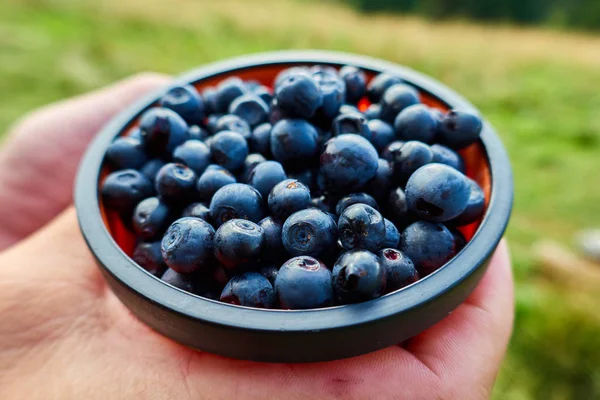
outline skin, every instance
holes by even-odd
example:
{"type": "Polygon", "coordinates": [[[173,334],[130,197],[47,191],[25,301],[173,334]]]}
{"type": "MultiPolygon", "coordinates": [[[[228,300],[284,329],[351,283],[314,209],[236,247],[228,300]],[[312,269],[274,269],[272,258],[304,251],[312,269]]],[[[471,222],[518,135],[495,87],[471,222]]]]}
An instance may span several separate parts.
{"type": "Polygon", "coordinates": [[[144,74],[89,95],[57,104],[35,112],[16,124],[0,152],[0,313],[0,398],[37,400],[104,399],[274,399],[453,399],[476,400],[488,398],[511,332],[513,320],[513,286],[507,249],[504,243],[500,245],[482,281],[466,302],[440,323],[408,342],[360,357],[332,362],[300,365],[258,363],[234,360],[188,349],[152,331],[136,320],[108,288],[80,234],[72,205],[72,184],[78,161],[87,144],[102,125],[121,109],[145,93],[168,82],[166,77],[144,74]]]}

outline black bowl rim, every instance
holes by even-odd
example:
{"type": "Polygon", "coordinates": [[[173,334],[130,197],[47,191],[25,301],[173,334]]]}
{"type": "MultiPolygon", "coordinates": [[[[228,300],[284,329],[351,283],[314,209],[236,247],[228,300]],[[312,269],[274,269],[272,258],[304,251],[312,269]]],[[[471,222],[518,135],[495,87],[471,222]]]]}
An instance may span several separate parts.
{"type": "MultiPolygon", "coordinates": [[[[188,318],[233,329],[272,332],[301,332],[340,329],[369,323],[403,313],[432,301],[452,289],[483,265],[495,249],[501,239],[509,220],[513,202],[513,182],[509,159],[500,140],[489,123],[485,120],[481,140],[489,161],[492,185],[489,206],[476,233],[459,254],[436,272],[405,288],[368,302],[320,309],[300,310],[267,310],[230,305],[191,294],[167,284],[141,268],[121,250],[110,234],[101,216],[98,195],[98,183],[106,149],[113,139],[166,91],[166,87],[148,95],[113,118],[98,134],[88,148],[81,162],[75,184],[75,204],[81,231],[92,253],[105,270],[147,301],[188,318]]],[[[175,80],[172,84],[187,84],[221,75],[229,75],[237,71],[268,65],[321,64],[340,66],[348,64],[375,72],[388,71],[398,75],[412,85],[434,97],[449,107],[479,112],[474,106],[451,89],[429,77],[403,66],[379,59],[346,53],[313,50],[307,51],[292,50],[252,54],[214,63],[197,68],[175,80]]]]}

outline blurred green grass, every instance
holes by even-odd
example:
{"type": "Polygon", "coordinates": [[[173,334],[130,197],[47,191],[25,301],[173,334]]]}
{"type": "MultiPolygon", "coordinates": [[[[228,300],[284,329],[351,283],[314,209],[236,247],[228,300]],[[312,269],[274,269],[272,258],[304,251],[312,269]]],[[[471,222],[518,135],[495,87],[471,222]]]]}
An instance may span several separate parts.
{"type": "Polygon", "coordinates": [[[136,72],[150,70],[176,74],[203,63],[252,52],[277,49],[320,48],[363,53],[405,64],[443,81],[470,99],[498,129],[513,161],[516,189],[515,208],[508,232],[517,284],[517,316],[514,336],[495,389],[495,399],[600,399],[600,301],[595,294],[575,290],[549,278],[535,261],[531,247],[540,238],[551,238],[568,244],[577,229],[600,225],[600,191],[594,181],[600,155],[600,90],[600,37],[501,26],[492,28],[460,23],[433,24],[414,18],[377,15],[363,16],[340,6],[312,1],[219,1],[163,0],[131,1],[101,0],[89,3],[65,1],[5,0],[0,8],[0,132],[8,131],[9,125],[29,110],[109,83],[136,72]]]}

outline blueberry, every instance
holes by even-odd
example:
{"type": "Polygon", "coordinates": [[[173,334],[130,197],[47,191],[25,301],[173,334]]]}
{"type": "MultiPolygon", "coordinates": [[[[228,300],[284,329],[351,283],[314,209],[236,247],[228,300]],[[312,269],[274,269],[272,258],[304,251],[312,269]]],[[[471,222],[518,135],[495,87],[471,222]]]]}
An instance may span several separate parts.
{"type": "Polygon", "coordinates": [[[348,207],[354,204],[366,204],[372,207],[377,210],[378,209],[378,205],[375,199],[371,196],[366,193],[358,192],[360,193],[355,193],[349,194],[343,197],[338,201],[336,206],[335,211],[338,216],[348,207]]]}
{"type": "Polygon", "coordinates": [[[101,192],[103,200],[105,206],[120,212],[127,212],[133,209],[139,202],[148,197],[152,196],[153,192],[152,184],[149,179],[139,172],[132,169],[125,170],[114,172],[108,175],[102,184],[101,192]]]}
{"type": "Polygon", "coordinates": [[[311,198],[309,188],[297,180],[292,179],[288,179],[280,182],[273,187],[268,197],[268,205],[271,212],[275,217],[282,218],[286,218],[295,212],[307,208],[310,204],[311,198]]]}
{"type": "Polygon", "coordinates": [[[260,83],[258,80],[250,79],[252,80],[247,80],[244,82],[247,90],[252,93],[258,88],[262,85],[260,83]]]}
{"type": "Polygon", "coordinates": [[[241,176],[241,180],[247,183],[249,181],[250,175],[254,168],[259,164],[263,162],[267,161],[264,156],[258,153],[251,153],[245,159],[241,176]]]}
{"type": "Polygon", "coordinates": [[[310,208],[296,212],[286,219],[283,225],[282,232],[282,239],[283,245],[287,252],[292,256],[306,255],[311,257],[320,258],[334,248],[337,241],[337,227],[333,218],[328,214],[315,208],[310,208]]]}
{"type": "Polygon", "coordinates": [[[370,141],[372,138],[372,134],[368,125],[366,117],[359,113],[339,114],[334,120],[332,124],[332,131],[334,136],[350,133],[359,135],[370,141]]]}
{"type": "Polygon", "coordinates": [[[475,114],[465,111],[455,110],[451,110],[443,117],[439,126],[439,130],[438,135],[440,143],[448,146],[454,149],[459,149],[467,146],[477,141],[482,131],[483,123],[480,117],[475,114]]]}
{"type": "Polygon", "coordinates": [[[147,160],[147,156],[141,141],[137,139],[129,137],[119,137],[109,146],[106,152],[106,157],[110,165],[115,169],[137,169],[143,166],[147,160]]]}
{"type": "Polygon", "coordinates": [[[259,164],[253,169],[249,175],[248,182],[251,185],[259,192],[264,199],[268,198],[269,194],[275,185],[288,178],[281,164],[275,161],[266,161],[259,164]]]}
{"type": "Polygon", "coordinates": [[[437,222],[445,222],[457,217],[464,211],[468,204],[471,191],[471,187],[468,178],[453,168],[443,164],[434,163],[421,167],[410,177],[405,190],[408,209],[416,215],[424,219],[437,222]]]}
{"type": "Polygon", "coordinates": [[[275,293],[270,281],[259,273],[250,272],[232,278],[227,284],[220,295],[220,301],[231,304],[239,305],[247,307],[262,308],[272,308],[275,304],[275,293]]]}
{"type": "Polygon", "coordinates": [[[299,169],[299,167],[306,167],[308,162],[317,155],[317,131],[312,125],[304,120],[298,119],[285,119],[276,123],[271,130],[270,144],[271,152],[275,160],[287,167],[299,169]]]}
{"type": "Polygon", "coordinates": [[[244,82],[239,77],[229,77],[218,84],[216,88],[215,99],[215,111],[218,113],[223,113],[227,111],[231,103],[237,98],[247,92],[244,82]]]}
{"type": "Polygon", "coordinates": [[[381,115],[381,105],[377,103],[373,103],[375,104],[371,104],[365,111],[364,114],[369,120],[374,119],[379,119],[381,115]]]}
{"type": "Polygon", "coordinates": [[[454,227],[450,227],[448,228],[453,237],[453,253],[454,255],[461,251],[464,247],[466,244],[466,239],[462,233],[457,229],[454,227]]]}
{"type": "Polygon", "coordinates": [[[216,133],[223,131],[230,131],[235,132],[241,135],[244,139],[249,140],[251,136],[251,129],[249,124],[243,119],[236,115],[231,114],[227,114],[218,118],[214,128],[216,133]]]}
{"type": "Polygon", "coordinates": [[[147,241],[150,241],[161,237],[171,222],[171,212],[168,206],[156,197],[150,197],[140,202],[136,207],[134,211],[132,220],[134,230],[140,239],[147,241]]]}
{"type": "Polygon", "coordinates": [[[273,98],[270,105],[269,121],[268,122],[273,125],[283,119],[289,118],[289,116],[280,108],[276,98],[273,98]]]}
{"type": "Polygon", "coordinates": [[[323,101],[321,93],[317,84],[312,77],[304,73],[298,73],[296,74],[290,74],[277,84],[275,91],[275,96],[279,108],[287,115],[302,118],[310,118],[314,115],[316,110],[321,106],[323,101]]]}
{"type": "Polygon", "coordinates": [[[414,141],[408,141],[397,151],[392,154],[392,165],[395,178],[402,184],[406,183],[412,174],[421,167],[432,162],[433,160],[433,153],[430,147],[422,142],[414,141]]]}
{"type": "Polygon", "coordinates": [[[314,76],[317,75],[327,74],[328,75],[335,75],[337,78],[338,71],[334,67],[326,65],[324,65],[318,64],[320,65],[315,65],[311,66],[308,70],[308,73],[314,76]]]}
{"type": "Polygon", "coordinates": [[[395,84],[386,90],[380,101],[381,107],[381,119],[389,123],[393,123],[397,115],[403,110],[408,107],[419,103],[419,96],[417,90],[410,86],[405,84],[395,84]]]}
{"type": "Polygon", "coordinates": [[[464,162],[461,156],[453,150],[445,146],[438,144],[434,144],[430,147],[433,153],[433,163],[439,163],[444,164],[452,167],[463,173],[465,172],[465,167],[464,162]]]}
{"type": "Polygon", "coordinates": [[[282,223],[270,216],[261,220],[258,224],[264,231],[265,241],[263,252],[263,259],[276,261],[280,259],[284,253],[284,250],[282,240],[282,223]]]}
{"type": "Polygon", "coordinates": [[[356,106],[348,104],[344,104],[342,105],[341,105],[339,110],[339,114],[360,114],[360,112],[358,108],[356,106]]]}
{"type": "Polygon", "coordinates": [[[156,177],[155,184],[155,188],[157,193],[162,200],[168,203],[188,203],[194,198],[196,181],[196,175],[193,170],[182,164],[168,163],[163,166],[159,171],[156,177]]]}
{"type": "Polygon", "coordinates": [[[454,256],[454,239],[451,233],[443,224],[424,221],[417,221],[406,228],[401,235],[400,248],[414,263],[417,269],[422,276],[426,276],[443,265],[454,256]]]}
{"type": "Polygon", "coordinates": [[[270,146],[270,138],[272,126],[270,123],[264,123],[255,127],[252,132],[249,141],[250,150],[255,153],[259,153],[266,157],[270,157],[271,153],[270,146]]]}
{"type": "Polygon", "coordinates": [[[181,116],[188,124],[197,124],[202,123],[204,116],[204,102],[197,90],[192,85],[185,85],[183,86],[177,86],[170,88],[164,96],[159,101],[160,106],[171,109],[181,116]]]}
{"type": "MultiPolygon", "coordinates": [[[[217,124],[220,119],[220,118],[224,116],[224,114],[211,114],[206,118],[206,122],[205,125],[209,132],[212,134],[216,133],[218,128],[217,129],[217,124]]],[[[236,120],[240,117],[235,116],[236,120]]],[[[210,139],[210,137],[205,140],[205,141],[209,139],[210,139]]]]}
{"type": "Polygon", "coordinates": [[[208,87],[202,91],[202,96],[204,103],[204,110],[206,115],[213,114],[217,112],[216,97],[216,89],[212,87],[208,87]]]}
{"type": "Polygon", "coordinates": [[[386,146],[381,153],[381,158],[382,158],[390,162],[390,163],[393,162],[394,158],[399,152],[401,148],[404,144],[406,142],[402,141],[395,140],[386,146]]]}
{"type": "Polygon", "coordinates": [[[373,103],[378,103],[388,88],[396,84],[399,84],[405,82],[400,78],[392,74],[393,73],[383,72],[374,77],[369,83],[367,87],[367,92],[369,100],[373,103]]]}
{"type": "Polygon", "coordinates": [[[205,129],[197,125],[191,125],[188,129],[188,139],[191,140],[195,140],[204,141],[210,136],[208,131],[205,129]]]}
{"type": "Polygon", "coordinates": [[[332,273],[332,280],[336,299],[338,303],[343,304],[359,302],[368,300],[379,297],[385,292],[385,273],[378,258],[373,253],[363,250],[354,250],[343,253],[334,265],[332,273]]]}
{"type": "Polygon", "coordinates": [[[262,275],[269,280],[270,284],[274,286],[279,270],[277,266],[273,265],[269,265],[262,268],[261,267],[260,274],[262,275]]]}
{"type": "Polygon", "coordinates": [[[376,199],[378,200],[385,199],[389,192],[392,186],[393,182],[393,171],[392,167],[390,163],[384,159],[380,158],[378,161],[378,166],[375,177],[371,179],[368,183],[364,188],[365,191],[376,199]]]}
{"type": "Polygon", "coordinates": [[[392,126],[386,122],[378,119],[370,119],[367,124],[372,136],[370,141],[374,146],[378,152],[382,152],[386,147],[395,140],[395,135],[394,130],[392,126]]]}
{"type": "Polygon", "coordinates": [[[457,217],[449,222],[455,225],[466,225],[476,221],[482,216],[485,208],[485,199],[484,192],[474,180],[467,178],[470,188],[470,193],[466,207],[462,213],[457,217]]]}
{"type": "Polygon", "coordinates": [[[211,225],[202,219],[189,217],[185,217],[177,220],[169,227],[162,240],[161,249],[164,260],[169,267],[179,273],[186,274],[207,270],[212,268],[213,260],[212,256],[215,231],[211,225]]]}
{"type": "Polygon", "coordinates": [[[348,65],[341,68],[339,72],[340,76],[344,82],[346,87],[346,100],[350,103],[357,103],[366,93],[366,77],[363,71],[353,66],[348,65]]]}
{"type": "Polygon", "coordinates": [[[317,171],[310,169],[306,169],[299,171],[290,173],[288,176],[291,179],[295,179],[299,181],[310,189],[314,187],[316,183],[315,172],[317,171]]]}
{"type": "Polygon", "coordinates": [[[385,228],[385,239],[381,246],[387,248],[397,248],[399,244],[400,234],[398,230],[394,224],[389,220],[384,218],[385,228]]]}
{"type": "Polygon", "coordinates": [[[143,113],[140,119],[140,126],[142,141],[147,152],[153,156],[162,156],[166,157],[170,156],[175,148],[187,140],[188,136],[188,125],[178,114],[169,109],[156,107],[150,109],[143,113]]]}
{"type": "Polygon", "coordinates": [[[438,121],[430,109],[426,106],[422,104],[414,104],[402,110],[396,117],[394,121],[394,129],[397,137],[405,141],[415,140],[428,143],[433,142],[438,129],[438,121]]]}
{"type": "Polygon", "coordinates": [[[393,248],[386,248],[379,251],[377,254],[386,278],[386,292],[392,292],[409,285],[419,280],[419,275],[411,259],[401,251],[393,248]]]}
{"type": "Polygon", "coordinates": [[[192,203],[185,208],[182,213],[182,217],[193,217],[202,219],[210,223],[210,209],[203,203],[192,203]]]}
{"type": "Polygon", "coordinates": [[[291,67],[283,70],[279,72],[275,78],[274,83],[274,87],[278,87],[285,80],[290,76],[292,75],[296,75],[300,74],[309,75],[309,71],[308,67],[302,66],[297,66],[295,67],[291,67]]]}
{"type": "Polygon", "coordinates": [[[231,104],[229,108],[229,113],[238,116],[244,120],[252,127],[264,122],[267,120],[269,112],[269,106],[259,97],[254,94],[245,94],[235,99],[231,104]]]}
{"type": "Polygon", "coordinates": [[[311,206],[319,209],[329,214],[331,214],[333,210],[332,206],[329,201],[329,199],[325,196],[318,196],[320,197],[315,197],[311,199],[311,206]]]}
{"type": "Polygon", "coordinates": [[[154,183],[156,176],[158,172],[165,164],[163,160],[157,158],[147,161],[140,169],[140,172],[145,176],[153,183],[154,183]]]}
{"type": "Polygon", "coordinates": [[[142,137],[140,128],[138,127],[134,127],[127,133],[127,137],[129,137],[133,139],[138,139],[136,140],[142,141],[142,137]]]}
{"type": "Polygon", "coordinates": [[[378,251],[385,240],[386,236],[386,229],[383,217],[377,210],[370,206],[365,204],[357,203],[346,208],[341,214],[338,221],[338,227],[339,237],[345,250],[364,249],[373,252],[378,251]]]}
{"type": "Polygon", "coordinates": [[[275,282],[275,291],[282,309],[305,309],[327,307],[333,305],[333,297],[332,276],[330,270],[322,263],[313,257],[305,256],[299,256],[291,259],[284,263],[279,270],[275,282]]]}
{"type": "Polygon", "coordinates": [[[253,222],[242,219],[231,219],[220,226],[217,230],[214,239],[214,254],[217,260],[229,271],[238,271],[242,269],[247,269],[253,266],[256,266],[261,255],[265,241],[264,231],[260,226],[253,222]]]}
{"type": "Polygon", "coordinates": [[[196,189],[200,199],[206,201],[210,201],[215,193],[221,188],[229,184],[236,183],[235,177],[226,169],[220,166],[212,164],[208,166],[205,171],[198,180],[196,185],[196,189]]]}
{"type": "Polygon", "coordinates": [[[260,221],[264,216],[264,204],[263,199],[259,192],[254,188],[245,184],[234,183],[223,187],[216,192],[213,197],[210,204],[211,216],[211,220],[217,227],[229,220],[234,219],[245,219],[254,222],[260,221]]]}
{"type": "Polygon", "coordinates": [[[266,87],[264,86],[260,86],[256,88],[251,90],[253,94],[261,99],[266,105],[270,104],[273,98],[272,92],[266,87]]]}
{"type": "Polygon", "coordinates": [[[160,277],[167,268],[167,266],[164,261],[161,252],[161,241],[148,243],[141,242],[136,245],[132,255],[132,259],[145,270],[155,276],[160,277]]]}
{"type": "Polygon", "coordinates": [[[341,106],[345,101],[345,85],[335,69],[320,68],[322,69],[313,69],[312,76],[317,85],[322,96],[322,103],[315,114],[315,121],[316,121],[325,126],[329,126],[331,124],[331,120],[337,115],[341,106]]]}
{"type": "Polygon", "coordinates": [[[387,210],[391,219],[400,224],[406,226],[407,223],[411,222],[412,218],[409,211],[405,192],[400,186],[390,191],[387,201],[387,210]]]}
{"type": "Polygon", "coordinates": [[[210,150],[213,158],[216,163],[231,171],[235,171],[243,166],[245,159],[249,153],[247,142],[240,134],[232,131],[221,131],[213,137],[210,143],[210,150]]]}
{"type": "Polygon", "coordinates": [[[183,275],[171,269],[167,269],[162,276],[161,280],[175,287],[190,293],[196,293],[196,282],[189,276],[183,275]]]}
{"type": "Polygon", "coordinates": [[[188,140],[176,148],[173,153],[173,162],[185,165],[193,171],[198,176],[202,174],[211,161],[211,153],[208,147],[203,142],[196,140],[188,140]]]}
{"type": "Polygon", "coordinates": [[[359,189],[363,186],[375,176],[378,168],[378,157],[376,149],[367,140],[360,136],[352,134],[344,134],[331,139],[326,143],[324,151],[320,157],[321,172],[325,181],[325,184],[328,189],[336,192],[343,191],[349,191],[359,189]]]}

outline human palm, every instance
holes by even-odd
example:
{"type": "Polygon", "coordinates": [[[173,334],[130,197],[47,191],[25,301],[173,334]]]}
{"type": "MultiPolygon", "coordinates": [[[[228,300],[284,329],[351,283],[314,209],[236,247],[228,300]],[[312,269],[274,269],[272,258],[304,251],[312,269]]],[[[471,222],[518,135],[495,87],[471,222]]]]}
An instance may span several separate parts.
{"type": "Polygon", "coordinates": [[[156,333],[138,321],[118,300],[107,286],[81,236],[71,203],[73,178],[80,157],[90,139],[111,116],[141,95],[168,82],[166,77],[145,73],[103,90],[37,111],[16,125],[0,154],[0,399],[237,399],[448,399],[475,400],[488,398],[511,332],[513,315],[513,286],[506,246],[501,243],[483,279],[468,300],[440,323],[405,343],[352,359],[310,364],[275,364],[240,361],[188,349],[156,333]]]}

